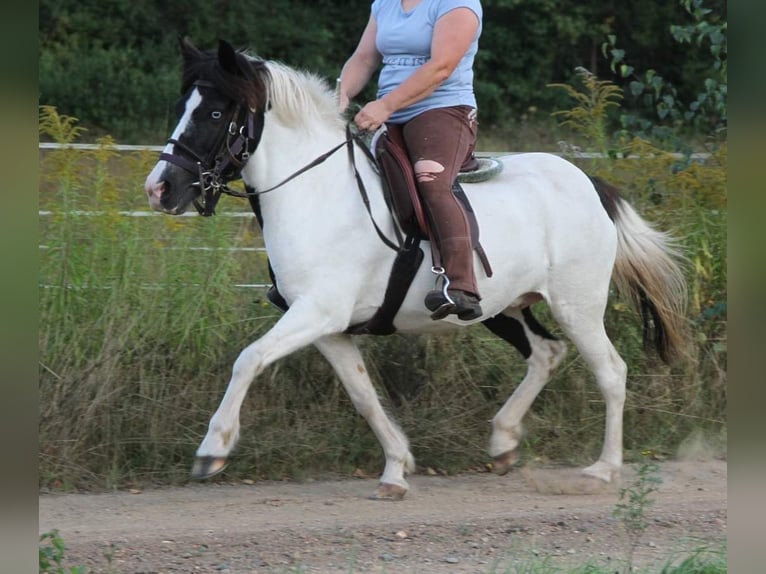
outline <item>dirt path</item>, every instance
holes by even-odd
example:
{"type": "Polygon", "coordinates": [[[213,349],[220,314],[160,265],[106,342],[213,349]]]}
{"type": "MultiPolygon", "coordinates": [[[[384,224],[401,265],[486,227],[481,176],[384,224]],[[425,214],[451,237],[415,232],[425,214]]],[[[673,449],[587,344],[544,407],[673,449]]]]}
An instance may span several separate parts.
{"type": "MultiPolygon", "coordinates": [[[[306,572],[467,573],[514,572],[517,566],[550,556],[555,563],[616,563],[625,559],[627,543],[618,521],[611,514],[618,497],[615,490],[587,495],[551,494],[571,479],[573,469],[541,469],[525,472],[517,471],[504,477],[478,473],[451,477],[417,475],[410,478],[412,489],[401,503],[367,501],[377,481],[364,479],[294,483],[261,482],[235,485],[201,484],[133,493],[41,495],[38,526],[41,533],[57,528],[66,544],[68,564],[89,566],[97,572],[142,573],[283,573],[306,572]]],[[[637,548],[635,561],[645,565],[664,561],[708,543],[718,546],[726,537],[726,463],[722,461],[694,462],[666,462],[660,467],[663,481],[648,514],[651,524],[637,548]]],[[[635,469],[625,468],[623,482],[631,481],[635,469]]]]}

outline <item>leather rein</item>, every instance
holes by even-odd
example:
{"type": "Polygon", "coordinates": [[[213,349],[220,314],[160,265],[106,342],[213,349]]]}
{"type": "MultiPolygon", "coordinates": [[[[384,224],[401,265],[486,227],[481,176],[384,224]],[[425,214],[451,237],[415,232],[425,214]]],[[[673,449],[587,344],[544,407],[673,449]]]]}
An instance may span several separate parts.
{"type": "MultiPolygon", "coordinates": [[[[364,182],[357,168],[354,151],[356,143],[361,148],[374,167],[379,171],[378,163],[359,135],[353,132],[350,120],[345,126],[346,139],[342,142],[316,158],[275,185],[265,190],[254,190],[250,192],[238,192],[230,190],[225,193],[233,196],[247,198],[264,194],[275,190],[304,173],[319,165],[344,147],[346,147],[349,160],[354,172],[356,183],[367,212],[377,234],[384,244],[391,249],[398,252],[404,246],[404,241],[398,226],[394,224],[394,231],[397,242],[391,241],[382,231],[377,224],[373,216],[370,202],[364,182]]],[[[387,205],[392,216],[391,206],[387,205]]]]}
{"type": "MultiPolygon", "coordinates": [[[[193,158],[192,160],[180,155],[165,153],[160,154],[160,159],[172,163],[193,174],[198,175],[198,180],[190,185],[200,187],[201,195],[192,202],[201,216],[211,216],[215,214],[215,207],[222,194],[243,198],[249,198],[271,192],[322,163],[342,148],[346,147],[361,197],[369,216],[378,235],[385,245],[395,251],[399,251],[404,243],[400,230],[395,224],[396,243],[387,238],[374,220],[368,195],[355,161],[354,148],[357,143],[377,169],[377,161],[359,136],[351,131],[350,122],[346,125],[346,139],[275,185],[267,189],[241,192],[228,187],[229,183],[240,179],[243,168],[260,141],[264,122],[264,113],[253,110],[239,103],[220,142],[204,160],[198,153],[174,138],[166,140],[193,158]]],[[[198,80],[192,85],[216,89],[212,82],[198,80]]]]}

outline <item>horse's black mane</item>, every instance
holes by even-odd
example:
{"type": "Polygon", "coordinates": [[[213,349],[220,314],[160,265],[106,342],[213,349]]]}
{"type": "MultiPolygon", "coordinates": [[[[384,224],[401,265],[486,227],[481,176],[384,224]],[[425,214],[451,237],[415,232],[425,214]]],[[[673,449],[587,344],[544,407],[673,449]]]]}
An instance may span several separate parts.
{"type": "Polygon", "coordinates": [[[245,103],[251,108],[261,110],[265,107],[266,93],[266,88],[265,84],[267,71],[265,64],[262,60],[247,57],[242,51],[235,51],[236,73],[225,69],[220,63],[218,53],[214,51],[200,51],[187,40],[182,40],[182,48],[184,59],[181,87],[181,94],[187,93],[195,82],[200,80],[213,83],[222,94],[235,101],[245,103]]]}

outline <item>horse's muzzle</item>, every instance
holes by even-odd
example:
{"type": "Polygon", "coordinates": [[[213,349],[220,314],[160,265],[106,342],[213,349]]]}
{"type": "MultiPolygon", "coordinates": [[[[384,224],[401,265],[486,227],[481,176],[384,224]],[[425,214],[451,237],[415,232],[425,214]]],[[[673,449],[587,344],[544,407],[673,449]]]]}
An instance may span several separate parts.
{"type": "Polygon", "coordinates": [[[150,206],[154,211],[165,211],[161,203],[161,198],[166,188],[165,182],[161,181],[156,182],[147,182],[145,186],[145,190],[147,194],[150,206]]]}
{"type": "Polygon", "coordinates": [[[149,200],[150,207],[155,211],[157,211],[172,215],[177,215],[184,212],[177,206],[171,208],[167,207],[168,200],[170,199],[167,195],[169,185],[163,181],[152,183],[148,183],[144,186],[149,200]],[[162,203],[163,196],[165,199],[165,204],[162,203]]]}

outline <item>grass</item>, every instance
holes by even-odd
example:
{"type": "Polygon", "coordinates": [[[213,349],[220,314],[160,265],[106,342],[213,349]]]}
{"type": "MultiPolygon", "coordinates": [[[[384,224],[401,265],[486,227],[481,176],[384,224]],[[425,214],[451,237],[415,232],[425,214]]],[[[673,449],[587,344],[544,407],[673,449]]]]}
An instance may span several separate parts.
{"type": "MultiPolygon", "coordinates": [[[[711,550],[707,548],[700,548],[688,556],[677,559],[669,559],[659,566],[643,567],[632,567],[625,571],[637,574],[723,574],[727,572],[726,550],[711,550]]],[[[531,561],[527,561],[515,564],[493,568],[487,574],[614,574],[616,565],[612,564],[605,565],[594,562],[574,565],[558,565],[547,557],[531,561]]]]}
{"type": "MultiPolygon", "coordinates": [[[[42,487],[100,489],[147,483],[181,483],[187,479],[189,462],[221,397],[236,354],[272,326],[279,315],[263,299],[263,290],[237,288],[240,283],[269,283],[265,256],[251,252],[231,252],[229,248],[263,246],[254,218],[132,218],[119,215],[120,210],[147,209],[142,182],[156,160],[155,153],[116,153],[107,137],[97,151],[55,150],[41,154],[40,208],[55,212],[40,219],[39,466],[42,487]],[[76,209],[104,212],[96,218],[70,214],[76,209]]],[[[725,436],[726,386],[726,255],[725,149],[722,145],[708,163],[681,162],[658,149],[652,159],[591,161],[583,167],[618,184],[630,201],[650,219],[680,235],[689,258],[691,362],[670,368],[642,352],[639,320],[618,297],[612,297],[606,316],[607,330],[629,366],[625,427],[626,460],[637,460],[645,447],[669,457],[689,435],[725,436]]],[[[360,339],[361,348],[383,400],[409,436],[418,464],[452,473],[483,464],[490,420],[524,375],[525,363],[504,343],[479,326],[444,337],[402,336],[360,339]]],[[[295,478],[381,471],[382,453],[370,429],[356,413],[330,368],[309,348],[271,366],[253,383],[242,411],[242,438],[224,477],[295,478]]],[[[523,455],[576,464],[592,461],[599,453],[603,432],[603,401],[578,353],[572,351],[527,415],[523,455]]],[[[507,147],[554,145],[555,139],[583,137],[530,115],[506,132],[488,133],[484,148],[507,147]]],[[[40,127],[54,140],[69,144],[79,137],[77,122],[44,108],[40,127]]],[[[245,203],[225,197],[219,211],[247,211],[245,203]]],[[[632,154],[654,150],[645,141],[625,142],[632,154]]],[[[555,330],[542,307],[538,313],[555,330]]]]}

